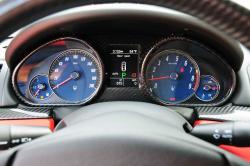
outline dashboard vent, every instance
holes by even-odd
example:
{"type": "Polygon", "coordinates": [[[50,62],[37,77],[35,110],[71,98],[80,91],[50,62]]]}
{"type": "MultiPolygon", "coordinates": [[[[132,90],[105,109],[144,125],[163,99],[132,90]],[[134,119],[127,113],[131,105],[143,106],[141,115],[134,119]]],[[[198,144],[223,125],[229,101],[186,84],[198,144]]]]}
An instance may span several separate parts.
{"type": "Polygon", "coordinates": [[[4,64],[0,64],[0,72],[1,72],[3,65],[4,64]]]}
{"type": "Polygon", "coordinates": [[[21,29],[12,34],[10,36],[0,43],[0,59],[4,59],[4,57],[6,50],[13,39],[21,30],[21,29]]]}
{"type": "Polygon", "coordinates": [[[4,49],[7,49],[8,45],[9,45],[13,38],[14,37],[9,36],[11,37],[9,37],[6,39],[1,43],[0,42],[0,46],[4,49]]]}

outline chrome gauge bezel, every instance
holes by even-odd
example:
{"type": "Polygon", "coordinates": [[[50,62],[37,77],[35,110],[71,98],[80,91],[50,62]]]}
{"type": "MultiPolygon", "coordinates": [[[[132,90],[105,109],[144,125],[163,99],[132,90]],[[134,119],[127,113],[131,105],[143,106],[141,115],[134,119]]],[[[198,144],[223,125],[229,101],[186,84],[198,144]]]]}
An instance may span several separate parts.
{"type": "Polygon", "coordinates": [[[180,50],[172,49],[166,49],[159,52],[154,53],[153,54],[154,50],[152,50],[148,53],[143,62],[141,73],[142,77],[143,85],[147,92],[155,101],[165,105],[176,105],[184,102],[188,100],[195,95],[196,91],[198,88],[200,80],[200,72],[199,67],[194,59],[187,53],[180,50]],[[162,52],[173,53],[177,53],[186,58],[191,62],[195,69],[197,82],[195,83],[197,84],[194,88],[192,93],[184,99],[180,101],[174,102],[168,102],[161,99],[157,96],[152,93],[148,85],[147,86],[146,75],[148,65],[154,56],[160,56],[158,55],[164,53],[162,52]]]}
{"type": "MultiPolygon", "coordinates": [[[[168,37],[161,40],[154,45],[150,49],[146,54],[142,61],[141,65],[141,69],[140,76],[141,74],[140,81],[140,88],[157,103],[168,106],[186,106],[190,107],[209,106],[219,106],[225,103],[232,95],[236,85],[236,75],[233,69],[219,56],[211,50],[207,48],[203,45],[197,42],[187,38],[182,37],[178,37],[174,36],[176,37],[168,37]],[[193,42],[197,44],[201,47],[204,48],[209,51],[223,62],[230,72],[231,77],[232,81],[232,85],[229,87],[227,92],[222,99],[217,102],[211,103],[193,103],[195,104],[187,103],[171,103],[163,102],[153,95],[152,94],[147,87],[147,84],[145,78],[146,70],[148,62],[153,55],[154,57],[156,49],[158,49],[164,44],[172,41],[174,40],[180,40],[184,41],[193,42]]],[[[193,95],[194,97],[195,95],[196,91],[193,95]]],[[[184,101],[184,102],[189,100],[188,99],[184,101]]],[[[191,97],[189,99],[193,97],[191,95],[191,97]]],[[[199,100],[198,97],[197,100],[199,100]]]]}
{"type": "MultiPolygon", "coordinates": [[[[95,97],[96,97],[101,88],[103,84],[104,76],[104,66],[102,61],[97,51],[86,42],[80,39],[72,37],[61,37],[63,38],[58,38],[54,40],[52,40],[38,47],[30,53],[20,62],[18,64],[15,68],[12,75],[12,86],[13,88],[15,93],[20,100],[27,104],[31,106],[66,106],[83,105],[89,102],[95,97]],[[96,59],[98,63],[100,70],[100,81],[99,85],[96,89],[94,93],[86,100],[82,102],[76,103],[35,103],[31,101],[30,101],[20,93],[19,89],[17,86],[17,75],[20,68],[28,58],[32,56],[35,52],[43,48],[44,47],[61,40],[72,40],[82,44],[83,45],[87,46],[91,51],[91,52],[84,48],[82,49],[89,53],[93,55],[96,59]]],[[[44,73],[38,73],[35,75],[44,75],[44,73]]],[[[48,76],[49,71],[48,69],[48,73],[46,73],[48,76]]],[[[49,66],[51,66],[52,62],[51,62],[49,66]]],[[[53,92],[55,95],[54,91],[53,92]]]]}
{"type": "MultiPolygon", "coordinates": [[[[72,104],[80,105],[84,104],[92,99],[98,92],[103,81],[103,67],[100,66],[100,59],[98,59],[98,57],[94,54],[93,54],[90,52],[86,50],[82,49],[69,49],[65,50],[59,53],[57,57],[51,62],[48,72],[48,76],[50,88],[51,86],[52,88],[50,80],[49,76],[50,78],[50,73],[52,66],[59,57],[64,56],[65,53],[71,51],[80,51],[85,53],[86,54],[95,61],[98,69],[100,73],[99,72],[98,77],[100,76],[100,79],[98,79],[98,84],[96,85],[98,85],[94,92],[87,98],[85,100],[81,100],[76,102],[72,102],[72,104]]],[[[59,97],[59,98],[65,102],[67,102],[67,100],[66,100],[61,97],[52,89],[53,93],[59,97]]]]}
{"type": "Polygon", "coordinates": [[[212,99],[208,100],[201,99],[197,94],[196,92],[195,94],[196,98],[202,101],[206,102],[210,102],[217,98],[220,92],[220,84],[217,79],[216,79],[211,75],[201,75],[200,78],[200,82],[201,80],[201,79],[208,76],[216,82],[218,87],[218,90],[216,94],[212,99]]]}
{"type": "MultiPolygon", "coordinates": [[[[49,99],[54,93],[53,89],[52,92],[49,97],[48,95],[48,98],[44,99],[36,99],[34,95],[31,93],[31,88],[30,90],[31,87],[30,86],[33,80],[38,77],[40,76],[44,76],[48,77],[48,75],[46,74],[38,74],[36,75],[31,79],[30,80],[28,83],[28,92],[31,97],[37,100],[44,100],[42,101],[49,99]]],[[[48,83],[49,85],[49,82],[48,83]]]]}

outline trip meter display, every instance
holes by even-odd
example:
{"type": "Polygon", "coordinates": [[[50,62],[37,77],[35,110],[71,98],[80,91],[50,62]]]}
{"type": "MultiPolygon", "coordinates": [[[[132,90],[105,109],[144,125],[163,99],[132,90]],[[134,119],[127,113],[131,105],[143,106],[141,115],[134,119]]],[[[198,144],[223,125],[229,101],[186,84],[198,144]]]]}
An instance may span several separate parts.
{"type": "Polygon", "coordinates": [[[139,45],[134,45],[125,44],[127,45],[122,44],[120,45],[110,45],[108,51],[109,53],[108,58],[110,62],[108,67],[109,69],[109,86],[112,87],[138,87],[138,59],[140,50],[139,49],[139,45]]]}

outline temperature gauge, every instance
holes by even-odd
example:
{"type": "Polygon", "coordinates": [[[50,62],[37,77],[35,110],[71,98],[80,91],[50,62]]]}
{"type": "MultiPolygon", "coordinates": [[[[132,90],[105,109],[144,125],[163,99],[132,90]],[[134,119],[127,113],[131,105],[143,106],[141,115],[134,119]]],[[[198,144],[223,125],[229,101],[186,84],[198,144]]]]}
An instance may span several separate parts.
{"type": "Polygon", "coordinates": [[[209,75],[204,75],[200,77],[200,83],[199,87],[196,92],[196,96],[199,100],[207,102],[214,100],[218,95],[219,94],[220,86],[217,80],[213,77],[209,75]]]}
{"type": "Polygon", "coordinates": [[[48,77],[45,75],[39,75],[35,77],[30,81],[29,89],[31,94],[31,95],[37,99],[42,100],[44,100],[51,96],[51,95],[53,92],[49,85],[48,77]]]}

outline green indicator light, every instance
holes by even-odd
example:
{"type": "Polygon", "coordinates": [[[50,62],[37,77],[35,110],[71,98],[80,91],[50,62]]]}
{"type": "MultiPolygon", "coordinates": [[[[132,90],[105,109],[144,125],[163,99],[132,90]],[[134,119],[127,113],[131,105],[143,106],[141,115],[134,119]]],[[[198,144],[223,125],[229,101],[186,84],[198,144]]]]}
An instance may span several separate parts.
{"type": "Polygon", "coordinates": [[[122,72],[121,77],[124,78],[125,78],[127,74],[124,72],[122,72]]]}

